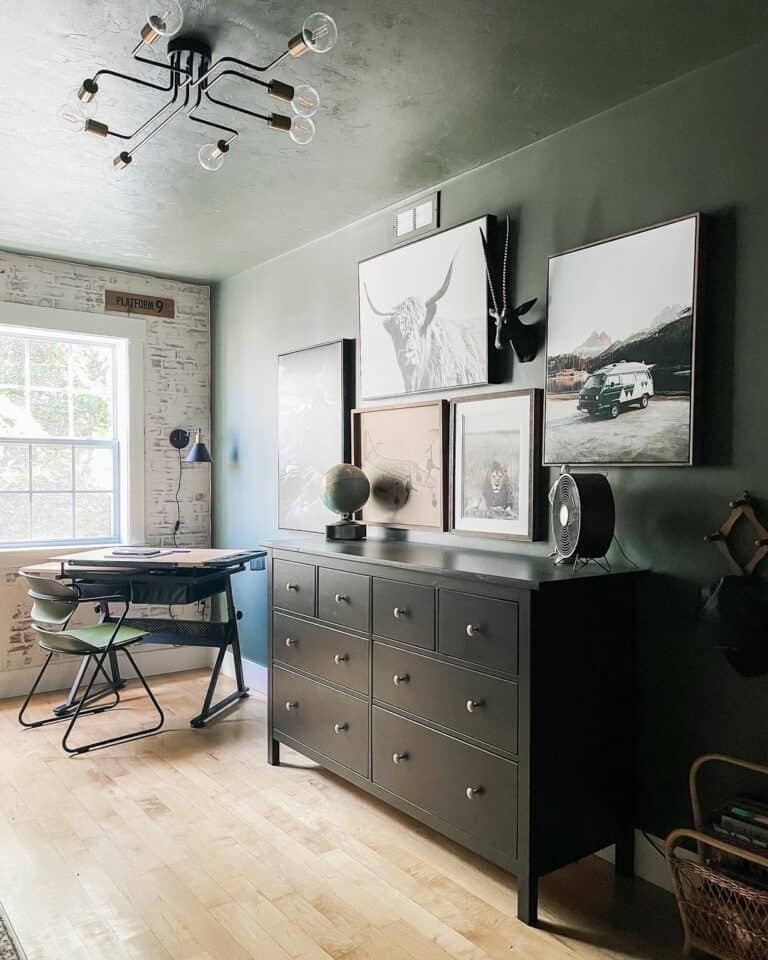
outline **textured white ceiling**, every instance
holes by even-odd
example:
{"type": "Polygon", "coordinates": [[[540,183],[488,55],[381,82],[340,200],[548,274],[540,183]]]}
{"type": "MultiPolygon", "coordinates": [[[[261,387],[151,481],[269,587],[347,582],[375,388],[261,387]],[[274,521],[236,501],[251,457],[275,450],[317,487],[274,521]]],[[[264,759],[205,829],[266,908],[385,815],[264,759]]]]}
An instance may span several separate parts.
{"type": "MultiPolygon", "coordinates": [[[[225,110],[218,117],[244,130],[220,173],[205,173],[197,163],[197,148],[211,137],[181,115],[146,147],[121,179],[108,175],[104,158],[116,152],[112,144],[60,131],[55,113],[68,92],[99,67],[136,71],[128,55],[146,15],[144,0],[4,0],[0,8],[0,34],[5,38],[0,103],[0,247],[200,279],[219,280],[478,164],[504,154],[759,39],[768,29],[768,5],[742,0],[418,0],[335,0],[327,5],[340,27],[340,42],[331,54],[291,60],[274,74],[291,83],[307,79],[323,96],[316,140],[307,148],[296,148],[287,137],[225,110]]],[[[208,40],[215,54],[267,61],[279,52],[312,7],[294,0],[184,0],[187,30],[208,40]]],[[[161,95],[112,80],[103,81],[98,118],[118,129],[132,129],[159,106],[161,95]]],[[[218,88],[223,98],[269,109],[279,103],[224,80],[218,88]]],[[[148,79],[162,80],[162,72],[140,67],[148,79]]],[[[150,55],[164,55],[162,41],[150,55]]]]}

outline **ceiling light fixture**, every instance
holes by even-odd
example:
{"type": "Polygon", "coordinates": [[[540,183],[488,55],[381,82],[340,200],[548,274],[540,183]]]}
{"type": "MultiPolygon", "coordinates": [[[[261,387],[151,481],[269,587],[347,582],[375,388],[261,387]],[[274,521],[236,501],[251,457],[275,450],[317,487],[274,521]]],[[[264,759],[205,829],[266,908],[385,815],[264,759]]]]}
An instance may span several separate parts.
{"type": "Polygon", "coordinates": [[[337,26],[330,15],[318,11],[307,17],[300,32],[289,40],[285,50],[269,63],[263,66],[232,57],[221,57],[213,62],[210,46],[198,38],[178,34],[183,24],[183,10],[178,0],[158,0],[158,8],[151,7],[131,57],[138,62],[168,71],[168,83],[160,84],[108,69],[100,69],[73,91],[58,111],[59,119],[67,129],[122,141],[123,147],[108,165],[114,171],[122,171],[130,166],[137,151],[182,111],[190,120],[213,129],[224,135],[202,146],[197,156],[204,170],[214,171],[220,169],[233,141],[239,136],[239,130],[197,115],[204,99],[213,104],[262,121],[272,129],[288,133],[293,143],[307,145],[316,134],[313,119],[321,103],[317,91],[307,83],[294,86],[275,79],[266,81],[257,76],[273,69],[288,56],[296,58],[310,51],[321,54],[332,50],[338,38],[337,26]],[[95,119],[100,79],[111,77],[170,94],[170,98],[133,132],[122,133],[95,119]],[[261,111],[219,99],[212,94],[212,88],[225,77],[234,77],[261,87],[273,98],[290,104],[293,116],[261,111]],[[167,63],[139,55],[142,49],[155,45],[162,38],[168,38],[167,63]]]}

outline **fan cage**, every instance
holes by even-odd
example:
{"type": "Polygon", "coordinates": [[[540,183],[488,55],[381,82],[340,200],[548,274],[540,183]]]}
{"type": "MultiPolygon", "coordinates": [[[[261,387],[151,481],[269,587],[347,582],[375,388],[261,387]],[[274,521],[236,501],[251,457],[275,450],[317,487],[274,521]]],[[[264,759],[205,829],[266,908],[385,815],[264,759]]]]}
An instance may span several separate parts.
{"type": "Polygon", "coordinates": [[[557,552],[561,559],[593,559],[605,556],[613,539],[615,524],[615,506],[611,487],[606,477],[601,474],[588,474],[574,475],[566,473],[559,477],[555,490],[552,508],[552,523],[557,552]],[[561,515],[564,507],[567,512],[567,521],[563,523],[561,515]]]}

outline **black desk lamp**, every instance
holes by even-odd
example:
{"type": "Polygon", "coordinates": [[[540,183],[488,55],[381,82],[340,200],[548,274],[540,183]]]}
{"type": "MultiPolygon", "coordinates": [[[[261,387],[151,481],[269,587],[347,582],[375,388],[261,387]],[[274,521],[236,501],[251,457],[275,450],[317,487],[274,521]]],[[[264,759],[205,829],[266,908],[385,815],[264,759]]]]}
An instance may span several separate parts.
{"type": "MultiPolygon", "coordinates": [[[[175,499],[177,510],[177,518],[173,532],[173,544],[177,545],[176,537],[181,526],[180,502],[179,497],[182,479],[182,451],[190,442],[190,433],[180,427],[172,431],[169,437],[169,441],[172,447],[178,451],[179,463],[178,481],[175,499]]],[[[190,463],[213,463],[212,458],[206,445],[201,440],[201,428],[197,428],[195,436],[195,441],[185,460],[190,463]]]]}

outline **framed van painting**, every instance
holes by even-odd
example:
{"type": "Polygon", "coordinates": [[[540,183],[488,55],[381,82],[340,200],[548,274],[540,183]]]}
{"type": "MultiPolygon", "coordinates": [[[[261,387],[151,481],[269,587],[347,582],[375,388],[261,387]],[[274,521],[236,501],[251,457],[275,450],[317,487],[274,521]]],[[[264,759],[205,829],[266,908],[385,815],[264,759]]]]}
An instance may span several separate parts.
{"type": "Polygon", "coordinates": [[[441,531],[446,529],[447,509],[447,480],[448,402],[443,400],[398,406],[369,407],[353,411],[354,462],[366,473],[371,485],[371,495],[364,507],[360,518],[364,523],[402,528],[416,528],[441,531]]]}
{"type": "Polygon", "coordinates": [[[580,248],[549,258],[548,288],[547,372],[544,440],[544,465],[689,465],[693,462],[695,361],[700,215],[695,214],[580,248]]]}
{"type": "Polygon", "coordinates": [[[534,540],[536,477],[540,453],[539,437],[541,402],[541,390],[523,390],[458,398],[451,402],[451,455],[452,485],[451,528],[453,532],[526,541],[534,540]]]}
{"type": "Polygon", "coordinates": [[[360,394],[363,401],[488,383],[488,299],[483,237],[488,235],[490,218],[485,216],[459,226],[447,229],[359,263],[360,367],[360,394]]]}
{"type": "Polygon", "coordinates": [[[320,483],[325,472],[338,462],[349,462],[351,455],[350,411],[354,405],[355,378],[354,374],[355,348],[354,339],[343,339],[279,355],[278,360],[278,523],[280,529],[324,533],[325,525],[338,519],[323,503],[320,497],[320,483]]]}

